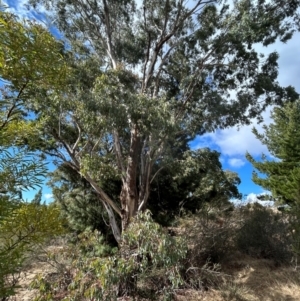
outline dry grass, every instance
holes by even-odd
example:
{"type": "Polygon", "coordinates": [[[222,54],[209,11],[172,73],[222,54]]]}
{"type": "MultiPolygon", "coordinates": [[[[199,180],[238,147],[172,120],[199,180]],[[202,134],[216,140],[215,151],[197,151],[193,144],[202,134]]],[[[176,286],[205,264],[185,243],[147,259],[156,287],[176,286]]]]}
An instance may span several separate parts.
{"type": "MultiPolygon", "coordinates": [[[[202,290],[192,289],[192,285],[190,289],[177,289],[174,298],[175,301],[259,301],[300,301],[300,268],[296,271],[293,264],[277,266],[272,259],[257,259],[241,253],[237,253],[229,249],[222,263],[221,270],[221,274],[216,282],[210,285],[205,285],[202,290]]],[[[14,300],[19,301],[29,301],[33,299],[34,291],[27,290],[29,285],[37,273],[51,273],[53,267],[46,263],[36,261],[32,266],[28,267],[20,284],[22,286],[14,300]]],[[[172,229],[176,235],[192,235],[202,229],[198,223],[197,228],[194,220],[186,219],[181,227],[172,229]]],[[[208,220],[205,226],[208,232],[226,230],[226,227],[235,230],[236,226],[233,219],[228,219],[227,224],[219,225],[214,225],[212,220],[208,220]]],[[[62,241],[58,244],[47,248],[61,253],[60,248],[66,243],[62,241]]],[[[134,301],[129,297],[118,298],[118,301],[134,301]]],[[[158,281],[159,277],[155,275],[154,280],[158,281]]],[[[149,301],[144,298],[137,301],[149,301]]],[[[193,248],[195,244],[190,244],[189,247],[193,248]]],[[[200,241],[197,245],[203,241],[200,241]]]]}
{"type": "Polygon", "coordinates": [[[259,259],[255,259],[250,257],[242,256],[234,260],[230,261],[227,266],[223,266],[223,273],[229,276],[223,278],[223,283],[216,288],[201,292],[193,290],[186,290],[179,292],[175,300],[182,301],[195,301],[199,300],[208,301],[286,301],[300,301],[300,271],[295,271],[294,266],[286,266],[276,267],[271,260],[259,259]]]}
{"type": "MultiPolygon", "coordinates": [[[[236,289],[236,296],[240,295],[241,299],[236,298],[237,301],[258,301],[262,300],[267,301],[300,301],[300,271],[295,271],[294,267],[290,266],[286,266],[276,267],[273,261],[264,259],[255,259],[250,257],[242,256],[223,267],[223,271],[231,275],[231,282],[227,286],[225,282],[220,291],[228,291],[236,289]]],[[[236,300],[232,298],[227,300],[236,300]]]]}
{"type": "MultiPolygon", "coordinates": [[[[258,301],[300,301],[300,271],[295,271],[294,267],[290,266],[286,266],[276,267],[271,260],[261,259],[256,259],[242,255],[236,255],[222,268],[224,275],[227,275],[219,286],[215,288],[208,288],[208,290],[199,291],[191,289],[187,289],[177,290],[173,300],[180,301],[258,301]]],[[[52,268],[45,263],[36,263],[24,273],[21,283],[22,288],[14,299],[18,301],[28,301],[32,300],[35,292],[27,289],[34,276],[42,272],[48,271],[52,268]]],[[[132,300],[131,298],[119,300],[132,300]]]]}
{"type": "Polygon", "coordinates": [[[48,246],[45,250],[41,251],[35,253],[35,258],[31,257],[30,261],[26,264],[20,276],[20,279],[18,284],[20,287],[17,291],[16,295],[10,298],[11,301],[32,301],[36,295],[37,291],[30,289],[30,283],[34,280],[36,276],[40,274],[44,275],[53,273],[55,270],[53,266],[47,262],[47,258],[46,253],[47,252],[56,250],[58,252],[63,247],[54,245],[52,246],[48,246]]]}

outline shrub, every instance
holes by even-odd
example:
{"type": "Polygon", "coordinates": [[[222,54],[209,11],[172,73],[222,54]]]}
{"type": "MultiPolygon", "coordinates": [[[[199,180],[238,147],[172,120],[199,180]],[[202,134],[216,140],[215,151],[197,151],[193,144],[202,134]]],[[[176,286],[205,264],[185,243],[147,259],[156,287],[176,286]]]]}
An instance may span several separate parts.
{"type": "Polygon", "coordinates": [[[252,206],[248,206],[240,209],[242,219],[241,226],[237,234],[236,244],[238,249],[243,252],[255,257],[260,257],[272,259],[277,263],[287,262],[291,257],[290,245],[291,243],[291,237],[289,234],[289,226],[287,222],[283,220],[282,215],[274,212],[269,209],[262,206],[256,203],[252,206]]]}
{"type": "Polygon", "coordinates": [[[249,291],[244,285],[238,284],[232,281],[225,281],[219,288],[220,291],[224,301],[246,301],[250,300],[246,297],[249,292],[249,291]]]}
{"type": "Polygon", "coordinates": [[[157,293],[166,288],[172,290],[184,282],[183,281],[180,274],[183,260],[185,258],[187,251],[187,243],[184,239],[170,236],[159,224],[153,222],[149,211],[146,211],[145,213],[138,215],[135,221],[129,225],[128,229],[123,236],[123,242],[121,248],[122,255],[126,258],[128,253],[133,251],[138,262],[139,276],[139,280],[142,282],[150,282],[154,284],[154,289],[157,293]],[[154,281],[158,277],[160,281],[154,281]]]}
{"type": "Polygon", "coordinates": [[[64,230],[62,223],[59,217],[59,212],[57,208],[53,206],[38,205],[26,203],[12,202],[8,199],[2,198],[0,202],[0,209],[3,209],[0,222],[0,301],[8,300],[9,296],[14,295],[17,287],[19,275],[25,259],[29,257],[31,252],[37,245],[42,243],[54,236],[62,234],[64,230]]]}
{"type": "Polygon", "coordinates": [[[232,212],[227,212],[225,213],[215,209],[207,208],[209,209],[204,208],[195,215],[192,215],[191,218],[182,219],[182,225],[185,229],[185,234],[188,238],[188,242],[190,247],[189,254],[190,252],[189,259],[191,265],[197,266],[201,266],[208,261],[212,263],[221,263],[226,257],[226,256],[232,252],[234,247],[234,238],[236,227],[234,221],[232,212]]]}
{"type": "MultiPolygon", "coordinates": [[[[64,259],[69,263],[59,270],[55,280],[40,276],[32,283],[32,288],[38,288],[41,294],[35,299],[40,301],[53,300],[102,300],[107,301],[116,300],[117,296],[132,295],[143,295],[148,288],[157,301],[159,295],[170,299],[173,290],[183,283],[180,272],[183,260],[186,255],[186,245],[182,240],[169,236],[166,231],[152,220],[150,212],[146,212],[137,216],[125,232],[118,252],[114,254],[105,252],[100,255],[98,246],[98,252],[93,251],[99,243],[103,246],[102,251],[106,249],[98,232],[85,233],[83,238],[75,245],[67,247],[63,253],[64,259]],[[142,286],[146,283],[151,287],[142,286]],[[154,290],[157,295],[153,294],[154,290]]],[[[62,256],[61,252],[58,256],[62,256]]]]}
{"type": "Polygon", "coordinates": [[[292,242],[291,244],[292,246],[293,260],[295,263],[297,268],[300,256],[300,208],[298,204],[287,210],[283,211],[283,215],[284,213],[288,218],[290,225],[290,229],[292,242]]]}
{"type": "Polygon", "coordinates": [[[185,279],[186,285],[196,289],[204,289],[213,286],[218,286],[222,279],[221,267],[220,263],[230,254],[233,252],[234,246],[234,241],[235,225],[232,210],[226,210],[229,208],[222,208],[222,210],[212,207],[206,207],[202,208],[198,213],[179,219],[179,228],[184,232],[180,234],[185,236],[188,244],[188,255],[186,256],[185,267],[185,279]]]}

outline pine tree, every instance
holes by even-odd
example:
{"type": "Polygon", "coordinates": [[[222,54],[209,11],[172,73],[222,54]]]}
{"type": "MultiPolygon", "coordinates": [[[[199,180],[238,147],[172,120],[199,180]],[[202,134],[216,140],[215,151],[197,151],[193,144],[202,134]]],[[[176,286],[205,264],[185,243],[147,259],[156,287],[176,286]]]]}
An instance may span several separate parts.
{"type": "Polygon", "coordinates": [[[280,202],[292,205],[300,204],[299,192],[300,186],[300,104],[300,100],[293,102],[288,102],[282,107],[275,107],[271,115],[274,122],[268,126],[264,126],[265,134],[260,134],[254,129],[254,133],[259,140],[268,147],[269,152],[275,158],[269,161],[266,155],[262,155],[262,161],[257,161],[247,152],[247,158],[259,172],[266,176],[261,176],[256,172],[253,173],[253,181],[257,184],[272,192],[273,196],[280,202]]]}
{"type": "Polygon", "coordinates": [[[203,148],[195,151],[186,151],[182,159],[178,162],[171,164],[159,174],[152,185],[149,200],[149,208],[153,213],[154,219],[165,224],[171,221],[175,216],[179,214],[181,210],[194,213],[205,205],[220,208],[229,205],[230,198],[241,198],[237,186],[240,182],[238,175],[233,172],[223,170],[219,158],[220,154],[207,148],[203,148]]]}

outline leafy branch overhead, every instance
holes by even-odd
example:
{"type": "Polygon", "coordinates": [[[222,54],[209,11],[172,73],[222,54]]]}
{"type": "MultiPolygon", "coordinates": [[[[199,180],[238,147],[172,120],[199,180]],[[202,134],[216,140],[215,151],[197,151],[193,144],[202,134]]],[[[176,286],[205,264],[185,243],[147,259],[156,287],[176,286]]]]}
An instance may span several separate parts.
{"type": "Polygon", "coordinates": [[[46,169],[44,164],[39,161],[33,161],[33,153],[28,151],[25,146],[30,146],[30,150],[34,151],[38,148],[40,133],[38,121],[33,118],[27,118],[29,112],[25,107],[28,101],[37,87],[46,91],[50,89],[59,88],[67,74],[68,69],[64,61],[63,50],[63,44],[58,42],[45,28],[33,20],[21,20],[7,11],[0,9],[0,75],[2,83],[0,90],[0,144],[1,148],[0,159],[0,174],[1,178],[6,180],[1,181],[1,190],[15,194],[24,189],[31,189],[36,185],[42,184],[46,169]]]}
{"type": "MultiPolygon", "coordinates": [[[[298,0],[250,1],[246,0],[234,1],[230,7],[225,1],[201,0],[188,2],[183,0],[143,1],[124,0],[98,1],[30,0],[28,5],[38,10],[41,4],[45,7],[64,40],[64,47],[44,32],[42,27],[34,24],[32,36],[40,37],[36,32],[42,32],[41,42],[46,45],[45,62],[51,62],[49,70],[42,62],[40,71],[26,76],[26,63],[37,57],[33,52],[28,56],[20,54],[23,59],[17,61],[25,75],[20,81],[13,82],[18,73],[10,75],[16,91],[20,91],[23,80],[32,82],[28,94],[24,94],[24,108],[34,113],[42,134],[39,141],[43,152],[54,157],[58,165],[63,162],[84,178],[93,188],[106,211],[116,240],[120,242],[119,216],[122,223],[122,230],[126,229],[134,216],[147,207],[151,189],[155,180],[161,171],[165,169],[172,160],[181,160],[190,140],[206,132],[239,124],[249,124],[253,117],[261,118],[260,114],[269,104],[280,104],[288,100],[294,100],[299,96],[292,87],[281,87],[277,81],[278,69],[278,55],[275,51],[263,58],[254,48],[254,44],[269,45],[279,39],[286,43],[295,31],[299,29],[298,0]],[[103,182],[111,178],[120,181],[119,199],[109,193],[103,182]],[[55,52],[60,46],[60,56],[55,52]]],[[[10,42],[9,35],[3,37],[10,42]]]]}
{"type": "Polygon", "coordinates": [[[19,97],[29,88],[34,85],[38,85],[46,89],[52,88],[55,83],[61,82],[66,72],[64,68],[63,51],[63,45],[56,40],[44,27],[33,20],[20,20],[15,16],[4,11],[0,11],[0,37],[1,41],[0,50],[0,70],[1,78],[12,85],[19,97]]]}

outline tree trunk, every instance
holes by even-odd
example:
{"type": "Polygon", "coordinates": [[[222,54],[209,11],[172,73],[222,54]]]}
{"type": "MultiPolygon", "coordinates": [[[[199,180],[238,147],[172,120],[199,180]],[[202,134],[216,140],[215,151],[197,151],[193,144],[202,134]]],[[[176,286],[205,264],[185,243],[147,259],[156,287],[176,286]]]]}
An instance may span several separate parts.
{"type": "Polygon", "coordinates": [[[148,155],[145,155],[143,159],[144,159],[143,168],[141,171],[141,176],[139,194],[138,207],[138,211],[143,211],[144,207],[145,208],[150,192],[150,176],[152,168],[150,161],[150,159],[148,155]]]}
{"type": "Polygon", "coordinates": [[[120,197],[122,208],[121,212],[122,216],[121,215],[122,225],[122,232],[126,229],[130,222],[132,218],[136,215],[137,211],[137,203],[136,192],[135,192],[127,185],[122,187],[122,191],[120,197]]]}
{"type": "Polygon", "coordinates": [[[99,196],[105,208],[108,215],[111,228],[114,236],[118,244],[121,242],[121,234],[115,215],[115,213],[119,214],[122,218],[122,215],[119,209],[103,190],[97,184],[88,174],[87,175],[86,173],[85,178],[91,185],[97,193],[99,196]]]}
{"type": "Polygon", "coordinates": [[[110,225],[113,233],[113,235],[116,240],[119,245],[121,241],[121,235],[119,227],[116,220],[115,215],[112,209],[109,205],[104,202],[103,203],[105,208],[108,214],[109,218],[110,225]]]}
{"type": "Polygon", "coordinates": [[[136,215],[138,207],[137,178],[136,180],[137,175],[138,159],[140,144],[140,140],[138,130],[136,125],[132,128],[131,132],[130,151],[129,151],[125,181],[124,181],[120,196],[121,206],[122,232],[126,229],[130,222],[132,218],[136,215]]]}

